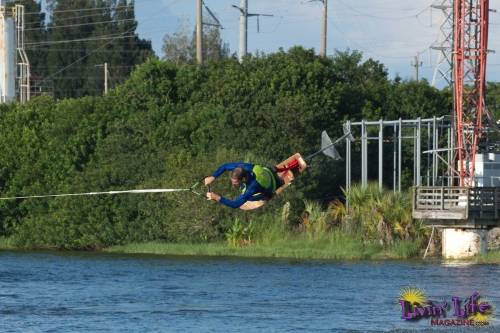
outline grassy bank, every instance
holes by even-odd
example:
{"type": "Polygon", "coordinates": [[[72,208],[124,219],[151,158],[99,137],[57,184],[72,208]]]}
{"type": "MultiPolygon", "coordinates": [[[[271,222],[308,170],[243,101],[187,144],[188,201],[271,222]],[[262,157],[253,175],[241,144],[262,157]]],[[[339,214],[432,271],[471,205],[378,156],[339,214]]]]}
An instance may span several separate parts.
{"type": "Polygon", "coordinates": [[[485,253],[487,254],[480,255],[475,257],[475,261],[476,263],[485,264],[491,264],[495,263],[496,264],[500,264],[500,250],[494,250],[496,251],[492,251],[485,253]]]}
{"type": "MultiPolygon", "coordinates": [[[[286,240],[270,244],[255,243],[242,246],[234,246],[225,242],[201,243],[172,243],[156,241],[157,242],[134,243],[125,245],[108,247],[102,250],[103,252],[129,254],[143,254],[189,256],[208,256],[262,258],[277,258],[321,260],[379,260],[419,258],[422,250],[419,242],[411,241],[399,241],[387,247],[374,244],[367,245],[358,239],[353,238],[346,234],[338,233],[331,237],[330,241],[313,242],[305,239],[286,240]]],[[[500,264],[500,249],[465,260],[478,264],[500,264]]],[[[4,237],[0,237],[0,250],[14,250],[22,248],[16,246],[12,240],[4,237]]]]}
{"type": "Polygon", "coordinates": [[[0,237],[0,250],[5,250],[16,249],[16,247],[12,239],[10,238],[4,237],[0,237]]]}
{"type": "Polygon", "coordinates": [[[132,244],[121,246],[115,246],[105,249],[106,252],[118,253],[137,254],[177,255],[192,256],[224,256],[266,258],[313,259],[338,260],[399,259],[406,259],[417,255],[414,251],[418,247],[413,244],[399,244],[396,246],[385,248],[376,245],[364,246],[361,244],[350,244],[354,246],[345,248],[341,245],[331,244],[324,245],[318,244],[308,244],[302,241],[289,241],[277,244],[269,245],[256,244],[239,247],[234,247],[224,243],[192,244],[167,243],[155,242],[132,244]]]}
{"type": "MultiPolygon", "coordinates": [[[[420,241],[398,241],[389,246],[384,246],[373,243],[367,243],[357,237],[338,230],[326,233],[318,237],[312,237],[304,233],[290,235],[284,239],[277,238],[277,233],[268,230],[267,237],[259,237],[259,240],[250,241],[244,239],[237,242],[227,241],[200,243],[175,243],[158,241],[112,246],[98,251],[114,253],[133,254],[176,255],[185,256],[220,256],[266,258],[312,259],[335,260],[358,260],[405,259],[419,256],[421,249],[420,241]]],[[[23,246],[17,246],[11,238],[0,237],[0,250],[33,249],[38,248],[27,248],[23,246]]]]}
{"type": "Polygon", "coordinates": [[[139,243],[120,246],[114,246],[104,250],[108,252],[138,254],[181,255],[192,256],[228,256],[303,259],[353,260],[372,259],[405,259],[418,255],[420,246],[414,242],[401,241],[387,247],[374,244],[365,244],[360,240],[341,233],[333,233],[330,238],[319,241],[307,240],[302,238],[284,240],[266,244],[259,242],[241,246],[235,246],[225,242],[198,244],[186,244],[157,242],[139,243]]]}

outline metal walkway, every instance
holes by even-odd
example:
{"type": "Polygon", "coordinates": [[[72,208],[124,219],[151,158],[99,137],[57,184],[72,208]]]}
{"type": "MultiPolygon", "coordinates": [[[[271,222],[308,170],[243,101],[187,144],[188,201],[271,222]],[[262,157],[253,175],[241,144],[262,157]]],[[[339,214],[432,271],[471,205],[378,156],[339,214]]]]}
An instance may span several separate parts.
{"type": "Polygon", "coordinates": [[[473,187],[469,188],[463,187],[431,187],[421,186],[414,188],[413,196],[413,218],[426,220],[426,224],[438,226],[457,226],[474,228],[481,227],[500,226],[500,187],[473,187]]]}

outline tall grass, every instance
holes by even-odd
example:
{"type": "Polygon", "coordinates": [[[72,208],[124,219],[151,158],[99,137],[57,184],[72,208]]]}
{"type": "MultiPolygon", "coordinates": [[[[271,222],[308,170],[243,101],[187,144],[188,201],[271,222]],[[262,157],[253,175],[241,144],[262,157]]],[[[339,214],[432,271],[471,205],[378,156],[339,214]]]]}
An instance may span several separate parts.
{"type": "Polygon", "coordinates": [[[341,201],[335,202],[325,210],[318,203],[305,201],[305,210],[302,214],[298,225],[290,223],[290,203],[285,204],[281,211],[270,212],[259,217],[243,221],[236,219],[228,226],[224,242],[201,244],[173,244],[157,242],[116,247],[112,247],[108,251],[136,253],[157,253],[183,255],[215,255],[257,257],[277,257],[311,259],[339,259],[350,260],[363,259],[408,258],[417,256],[421,249],[423,236],[421,225],[412,223],[406,196],[382,191],[372,185],[365,189],[354,187],[353,191],[348,193],[351,203],[349,211],[341,201]]]}
{"type": "Polygon", "coordinates": [[[409,192],[398,193],[384,189],[381,190],[376,183],[371,183],[365,188],[359,185],[354,185],[347,191],[344,190],[344,194],[350,204],[348,209],[342,202],[337,201],[330,205],[330,213],[338,223],[341,223],[346,231],[351,232],[360,232],[365,240],[377,241],[381,244],[386,245],[390,245],[399,240],[414,241],[422,242],[428,237],[429,231],[425,229],[421,221],[412,219],[411,210],[411,197],[409,192]]]}
{"type": "Polygon", "coordinates": [[[374,258],[376,254],[380,253],[380,247],[376,245],[366,245],[361,241],[353,239],[344,234],[339,234],[331,237],[330,242],[323,242],[315,244],[301,239],[297,239],[281,240],[269,245],[258,243],[245,246],[230,246],[225,242],[196,244],[188,243],[176,243],[152,242],[111,247],[105,250],[109,252],[129,253],[179,255],[222,256],[261,257],[303,259],[357,260],[374,258]]]}
{"type": "Polygon", "coordinates": [[[4,237],[0,237],[0,250],[4,250],[15,249],[16,247],[14,242],[12,238],[4,237]]]}
{"type": "Polygon", "coordinates": [[[500,250],[493,250],[495,251],[490,251],[484,254],[479,255],[475,257],[475,261],[478,263],[483,264],[491,264],[495,263],[496,264],[500,264],[500,250]]]}

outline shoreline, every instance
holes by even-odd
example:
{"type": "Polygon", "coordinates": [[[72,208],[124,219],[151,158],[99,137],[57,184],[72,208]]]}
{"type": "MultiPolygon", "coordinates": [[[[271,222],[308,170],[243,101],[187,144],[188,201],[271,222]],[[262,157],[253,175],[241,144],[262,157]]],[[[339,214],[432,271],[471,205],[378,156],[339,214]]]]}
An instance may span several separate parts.
{"type": "Polygon", "coordinates": [[[103,249],[103,252],[121,254],[135,254],[167,256],[203,257],[219,257],[250,258],[273,259],[305,260],[320,260],[343,261],[349,262],[356,261],[389,261],[393,260],[404,261],[411,261],[416,260],[432,262],[437,260],[445,262],[454,262],[476,264],[500,264],[500,249],[494,250],[482,255],[464,259],[445,260],[440,257],[430,257],[426,260],[422,260],[422,252],[415,256],[397,256],[389,250],[385,249],[368,256],[343,256],[336,253],[329,253],[326,251],[319,251],[310,255],[306,252],[302,252],[298,251],[289,253],[276,251],[273,255],[269,255],[264,246],[260,250],[258,246],[250,247],[229,247],[223,243],[199,244],[184,244],[153,242],[139,243],[120,246],[114,246],[103,249]],[[220,246],[219,251],[206,251],[206,247],[216,245],[220,246]],[[185,246],[189,246],[193,249],[190,251],[185,251],[185,246]]]}
{"type": "Polygon", "coordinates": [[[231,246],[224,242],[195,244],[183,243],[148,242],[146,243],[136,243],[120,246],[114,246],[103,249],[103,252],[121,254],[137,254],[166,256],[199,257],[218,257],[268,259],[303,260],[322,260],[345,261],[379,260],[388,259],[402,259],[383,255],[379,252],[374,255],[364,253],[360,254],[347,255],[344,253],[332,252],[327,250],[306,248],[305,249],[287,248],[278,248],[271,246],[259,245],[231,246]]]}
{"type": "MultiPolygon", "coordinates": [[[[265,259],[304,260],[314,261],[318,260],[339,261],[381,261],[400,260],[405,261],[422,260],[421,249],[416,253],[406,253],[390,247],[386,248],[368,245],[361,249],[356,249],[352,252],[347,249],[343,251],[337,251],[319,246],[312,246],[300,247],[301,244],[273,244],[269,245],[259,244],[252,244],[240,246],[230,245],[226,242],[202,243],[173,243],[154,241],[153,242],[135,243],[124,245],[118,245],[92,250],[83,250],[85,252],[94,253],[126,254],[135,255],[148,255],[190,257],[214,257],[265,259]]],[[[45,251],[70,252],[82,250],[74,250],[60,249],[53,247],[16,247],[10,239],[0,238],[0,251],[45,251]]],[[[482,255],[466,259],[452,260],[452,262],[457,262],[475,264],[500,264],[500,250],[497,249],[482,255]]],[[[428,261],[443,260],[438,257],[430,257],[428,261]]]]}
{"type": "Polygon", "coordinates": [[[232,245],[225,241],[204,243],[176,243],[157,241],[125,244],[93,249],[66,249],[53,246],[16,246],[12,240],[4,237],[0,237],[0,250],[27,251],[57,251],[61,252],[70,251],[82,251],[100,253],[167,255],[191,257],[195,256],[257,258],[309,260],[344,260],[348,261],[367,260],[416,259],[420,257],[421,250],[414,242],[399,242],[390,247],[385,248],[376,244],[344,243],[334,244],[320,241],[314,242],[301,239],[277,241],[265,244],[260,242],[240,245],[232,245]]]}

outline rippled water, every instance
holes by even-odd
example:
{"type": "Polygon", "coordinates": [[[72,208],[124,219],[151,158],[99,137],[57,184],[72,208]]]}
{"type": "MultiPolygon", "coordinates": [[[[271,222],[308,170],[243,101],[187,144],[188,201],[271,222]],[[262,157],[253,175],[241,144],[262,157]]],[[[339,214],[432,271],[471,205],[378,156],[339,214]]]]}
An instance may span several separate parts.
{"type": "MultiPolygon", "coordinates": [[[[500,265],[472,265],[392,261],[386,262],[300,262],[281,260],[257,260],[217,258],[182,258],[79,253],[21,252],[0,252],[0,332],[15,332],[97,332],[167,332],[192,331],[215,332],[238,331],[252,332],[325,330],[326,331],[416,329],[430,328],[429,320],[406,322],[400,318],[401,311],[396,299],[402,287],[416,285],[425,291],[432,300],[449,299],[453,296],[466,297],[476,290],[500,309],[500,265]]],[[[490,323],[500,331],[500,322],[494,318],[490,323]]]]}

